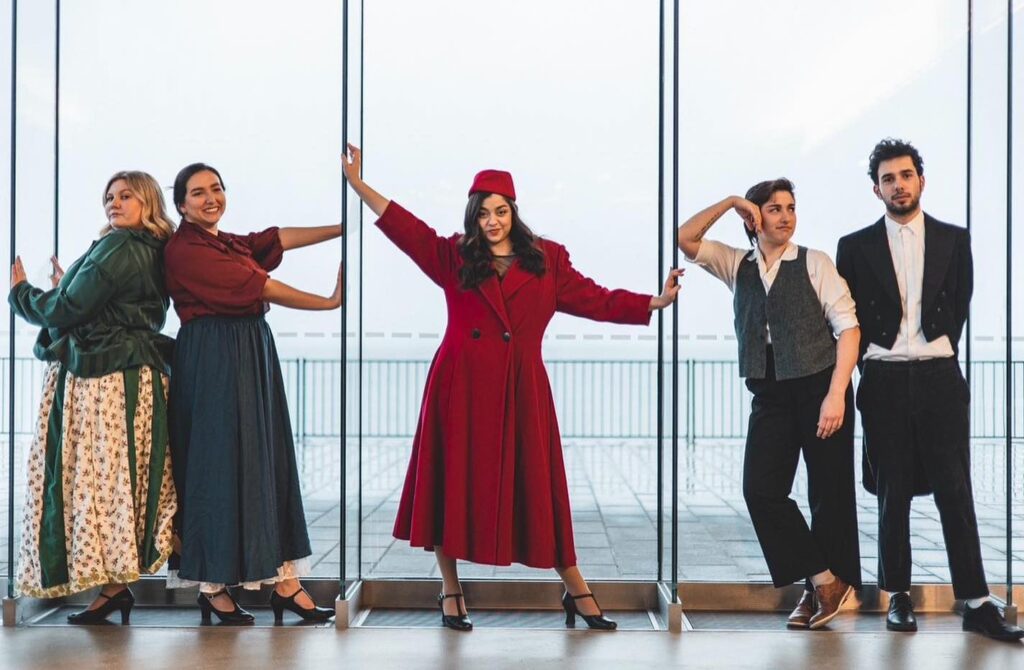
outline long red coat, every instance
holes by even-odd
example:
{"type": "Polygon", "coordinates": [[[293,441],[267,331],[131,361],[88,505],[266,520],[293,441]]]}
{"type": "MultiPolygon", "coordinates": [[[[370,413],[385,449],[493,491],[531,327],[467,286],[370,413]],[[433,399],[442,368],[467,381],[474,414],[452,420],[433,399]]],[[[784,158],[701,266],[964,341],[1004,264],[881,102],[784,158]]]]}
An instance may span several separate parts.
{"type": "Polygon", "coordinates": [[[603,321],[634,324],[648,324],[650,295],[605,289],[572,268],[566,248],[552,241],[540,240],[547,270],[540,278],[513,264],[502,280],[492,276],[476,289],[462,290],[457,272],[462,263],[457,246],[459,236],[443,237],[392,201],[376,225],[445,292],[448,315],[446,332],[429,371],[412,452],[393,535],[427,549],[439,544],[448,556],[485,564],[506,565],[515,562],[538,568],[565,567],[576,565],[568,491],[555,410],[541,351],[545,328],[556,311],[603,321]]]}

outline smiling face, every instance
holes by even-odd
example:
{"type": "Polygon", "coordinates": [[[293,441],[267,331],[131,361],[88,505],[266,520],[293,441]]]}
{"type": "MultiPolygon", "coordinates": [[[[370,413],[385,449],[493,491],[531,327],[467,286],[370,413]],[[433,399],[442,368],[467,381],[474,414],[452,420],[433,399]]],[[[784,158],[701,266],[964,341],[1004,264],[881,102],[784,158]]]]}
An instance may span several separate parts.
{"type": "Polygon", "coordinates": [[[762,220],[758,235],[759,239],[773,246],[782,246],[789,242],[795,231],[797,220],[796,208],[794,195],[788,191],[778,190],[773,193],[767,202],[760,206],[762,220]]]}
{"type": "Polygon", "coordinates": [[[179,208],[186,221],[194,223],[208,229],[215,228],[226,208],[226,194],[220,180],[216,174],[207,170],[198,172],[188,179],[184,201],[179,208]]]}
{"type": "Polygon", "coordinates": [[[108,186],[104,201],[104,207],[108,222],[112,228],[142,228],[142,220],[143,204],[141,200],[130,188],[126,180],[122,179],[117,179],[108,186]]]}
{"type": "MultiPolygon", "coordinates": [[[[477,221],[481,230],[481,234],[494,252],[496,247],[506,247],[510,242],[509,237],[511,232],[513,215],[511,206],[504,196],[493,194],[483,200],[477,213],[477,221]]],[[[511,253],[503,250],[498,253],[511,253]]]]}
{"type": "Polygon", "coordinates": [[[901,156],[883,161],[879,164],[876,183],[873,189],[877,197],[883,201],[888,212],[897,221],[906,222],[915,217],[920,208],[920,199],[925,183],[924,177],[918,173],[911,156],[901,156]]]}

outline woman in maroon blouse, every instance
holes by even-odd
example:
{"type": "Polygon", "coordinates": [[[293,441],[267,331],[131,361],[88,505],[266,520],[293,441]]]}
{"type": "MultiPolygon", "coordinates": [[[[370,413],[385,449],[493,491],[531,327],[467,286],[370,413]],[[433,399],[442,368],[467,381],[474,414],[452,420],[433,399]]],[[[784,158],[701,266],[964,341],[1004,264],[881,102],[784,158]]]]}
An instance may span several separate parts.
{"type": "Polygon", "coordinates": [[[305,228],[272,228],[247,235],[234,235],[217,229],[227,203],[221,175],[212,167],[199,163],[185,167],[175,179],[173,199],[183,221],[165,248],[166,287],[182,323],[175,348],[170,389],[170,430],[179,503],[178,529],[182,542],[180,561],[169,583],[200,584],[199,602],[204,622],[214,613],[225,623],[251,623],[254,618],[235,603],[224,587],[237,584],[256,590],[265,582],[276,585],[270,601],[278,622],[286,608],[309,620],[327,620],[334,609],[318,608],[297,580],[306,572],[305,560],[311,553],[304,517],[287,404],[274,340],[264,317],[267,302],[309,311],[339,308],[342,298],[341,270],[333,293],[326,297],[307,293],[270,278],[268,274],[280,264],[284,251],[337,238],[342,234],[341,225],[305,228]]]}
{"type": "Polygon", "coordinates": [[[434,551],[443,581],[439,602],[443,624],[459,631],[472,629],[462,598],[455,559],[495,565],[521,563],[534,568],[556,568],[566,587],[562,600],[568,626],[580,614],[591,628],[614,629],[616,624],[602,614],[576,564],[568,490],[554,405],[540,350],[545,329],[556,311],[601,321],[647,325],[651,312],[669,306],[678,295],[680,270],[671,271],[660,296],[605,289],[574,269],[564,246],[535,236],[519,218],[513,181],[510,173],[488,169],[478,174],[470,189],[462,232],[444,238],[393,201],[378,194],[360,179],[360,150],[350,145],[351,158],[342,158],[349,185],[379,218],[376,225],[444,291],[448,309],[448,326],[429,373],[407,475],[394,528],[394,536],[434,551]]]}

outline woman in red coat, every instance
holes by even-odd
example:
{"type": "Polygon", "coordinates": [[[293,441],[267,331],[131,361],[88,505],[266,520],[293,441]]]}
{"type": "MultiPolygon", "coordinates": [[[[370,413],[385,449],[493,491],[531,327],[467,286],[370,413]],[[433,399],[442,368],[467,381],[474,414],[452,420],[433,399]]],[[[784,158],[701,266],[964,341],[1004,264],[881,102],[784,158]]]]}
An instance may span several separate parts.
{"type": "Polygon", "coordinates": [[[519,218],[511,174],[494,170],[479,172],[470,190],[463,233],[444,238],[397,204],[381,196],[360,179],[361,152],[351,144],[343,165],[348,182],[366,205],[379,217],[376,225],[446,293],[448,326],[428,375],[409,466],[393,535],[434,551],[443,580],[443,591],[439,598],[444,625],[459,630],[471,630],[456,571],[456,558],[492,565],[518,563],[537,568],[555,568],[567,586],[562,602],[571,626],[578,612],[592,628],[613,629],[616,624],[603,616],[576,565],[569,498],[554,405],[541,353],[543,334],[556,310],[600,321],[648,325],[652,310],[664,308],[677,298],[679,270],[672,270],[659,297],[603,288],[573,269],[564,246],[535,236],[519,218]]]}

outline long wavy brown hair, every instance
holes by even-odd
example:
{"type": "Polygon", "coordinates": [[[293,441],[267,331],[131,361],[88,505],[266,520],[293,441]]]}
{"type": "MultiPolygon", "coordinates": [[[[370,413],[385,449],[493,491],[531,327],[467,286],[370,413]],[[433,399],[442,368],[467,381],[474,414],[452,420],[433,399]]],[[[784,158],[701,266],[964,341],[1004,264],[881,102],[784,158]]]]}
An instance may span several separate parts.
{"type": "MultiPolygon", "coordinates": [[[[478,192],[470,195],[465,212],[464,227],[465,231],[458,244],[460,254],[464,262],[459,272],[461,287],[467,290],[475,288],[495,273],[490,245],[482,233],[478,220],[478,213],[485,199],[494,194],[485,192],[478,192]]],[[[513,246],[513,252],[523,269],[537,276],[543,275],[546,269],[544,255],[537,243],[538,238],[523,221],[519,215],[518,208],[514,200],[502,196],[510,207],[512,212],[512,224],[510,234],[513,246]]]]}

